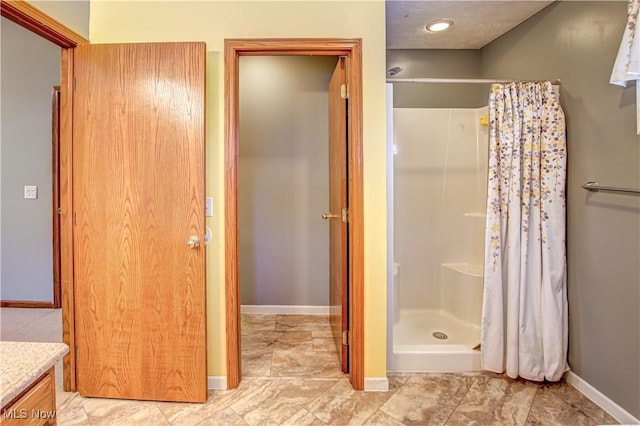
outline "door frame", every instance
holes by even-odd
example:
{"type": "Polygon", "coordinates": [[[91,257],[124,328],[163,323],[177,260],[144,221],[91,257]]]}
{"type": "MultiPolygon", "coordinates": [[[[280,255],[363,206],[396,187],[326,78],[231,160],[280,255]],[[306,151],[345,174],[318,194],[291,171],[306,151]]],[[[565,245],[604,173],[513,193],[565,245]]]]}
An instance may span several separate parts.
{"type": "Polygon", "coordinates": [[[60,216],[58,209],[60,206],[60,172],[59,168],[60,162],[60,100],[61,94],[60,85],[52,87],[52,193],[52,224],[53,236],[52,240],[53,250],[53,308],[61,308],[60,261],[60,216]]]}
{"type": "Polygon", "coordinates": [[[348,60],[347,81],[349,86],[348,127],[348,138],[349,150],[347,164],[349,171],[348,189],[349,193],[349,223],[350,227],[349,242],[349,291],[350,343],[349,378],[354,390],[364,390],[364,237],[363,204],[363,123],[362,88],[362,39],[323,38],[319,39],[225,39],[224,102],[225,126],[224,130],[225,228],[225,293],[227,386],[232,389],[239,385],[241,378],[240,284],[239,277],[239,224],[238,201],[239,135],[239,68],[241,56],[305,56],[312,55],[335,56],[346,56],[348,60]]]}
{"type": "Polygon", "coordinates": [[[53,43],[61,47],[60,104],[60,137],[59,141],[60,157],[60,256],[61,260],[60,268],[63,342],[67,344],[70,350],[63,360],[63,372],[64,390],[69,391],[76,391],[75,358],[75,342],[73,293],[74,289],[73,272],[72,177],[72,115],[73,93],[71,89],[73,80],[73,60],[74,48],[79,44],[88,43],[89,41],[24,0],[0,0],[0,15],[53,43]]]}

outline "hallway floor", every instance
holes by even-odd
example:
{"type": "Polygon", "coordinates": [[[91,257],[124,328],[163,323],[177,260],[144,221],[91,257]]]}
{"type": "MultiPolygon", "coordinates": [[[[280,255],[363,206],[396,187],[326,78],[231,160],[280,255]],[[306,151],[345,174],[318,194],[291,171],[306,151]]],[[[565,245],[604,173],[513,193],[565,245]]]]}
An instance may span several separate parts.
{"type": "MultiPolygon", "coordinates": [[[[457,374],[453,373],[389,373],[390,392],[353,392],[346,377],[340,373],[327,317],[292,315],[242,315],[244,379],[238,389],[209,391],[208,402],[201,404],[150,402],[74,397],[58,413],[58,425],[102,425],[115,424],[164,425],[328,425],[548,425],[583,425],[618,424],[615,420],[567,383],[539,384],[486,373],[457,374]]],[[[2,328],[9,326],[3,314],[2,328]]]]}

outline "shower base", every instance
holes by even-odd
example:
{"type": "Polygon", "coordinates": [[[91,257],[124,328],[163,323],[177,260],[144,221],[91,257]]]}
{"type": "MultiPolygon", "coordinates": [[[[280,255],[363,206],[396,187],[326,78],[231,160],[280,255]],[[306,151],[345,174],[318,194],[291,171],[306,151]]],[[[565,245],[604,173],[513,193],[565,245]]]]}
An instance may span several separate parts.
{"type": "Polygon", "coordinates": [[[400,310],[399,317],[393,328],[393,350],[389,360],[389,371],[480,371],[480,351],[472,349],[479,344],[480,334],[479,326],[463,322],[446,311],[438,310],[400,310]],[[437,333],[442,333],[448,337],[444,339],[435,336],[443,337],[437,333]]]}

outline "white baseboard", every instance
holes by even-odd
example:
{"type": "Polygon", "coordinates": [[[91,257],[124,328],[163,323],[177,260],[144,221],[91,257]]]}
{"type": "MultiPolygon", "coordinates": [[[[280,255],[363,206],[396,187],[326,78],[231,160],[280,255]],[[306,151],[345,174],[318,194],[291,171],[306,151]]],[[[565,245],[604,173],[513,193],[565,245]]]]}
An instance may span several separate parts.
{"type": "Polygon", "coordinates": [[[389,382],[387,377],[372,377],[368,378],[364,377],[364,390],[370,392],[385,392],[389,390],[389,382]]]}
{"type": "Polygon", "coordinates": [[[293,314],[316,315],[329,315],[329,306],[314,306],[292,305],[241,305],[241,314],[293,314]]]}
{"type": "Polygon", "coordinates": [[[640,424],[640,421],[628,412],[583,379],[571,371],[566,374],[565,380],[588,398],[607,412],[622,424],[640,424]]]}
{"type": "Polygon", "coordinates": [[[226,390],[227,388],[227,377],[225,376],[208,376],[208,380],[207,381],[208,385],[208,389],[217,390],[226,390]]]}

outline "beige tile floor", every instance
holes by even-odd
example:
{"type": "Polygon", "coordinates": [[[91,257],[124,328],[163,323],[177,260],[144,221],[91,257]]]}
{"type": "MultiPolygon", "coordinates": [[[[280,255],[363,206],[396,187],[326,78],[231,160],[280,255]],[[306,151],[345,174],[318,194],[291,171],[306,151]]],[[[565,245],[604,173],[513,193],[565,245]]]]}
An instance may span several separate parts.
{"type": "Polygon", "coordinates": [[[484,373],[465,374],[445,373],[389,373],[390,392],[353,392],[346,377],[339,372],[338,360],[330,336],[328,320],[322,317],[283,315],[242,315],[244,379],[238,389],[209,391],[208,401],[203,404],[131,401],[76,397],[59,412],[58,425],[105,425],[109,424],[156,425],[360,425],[582,425],[615,424],[615,420],[571,386],[564,383],[540,384],[484,373]]]}

